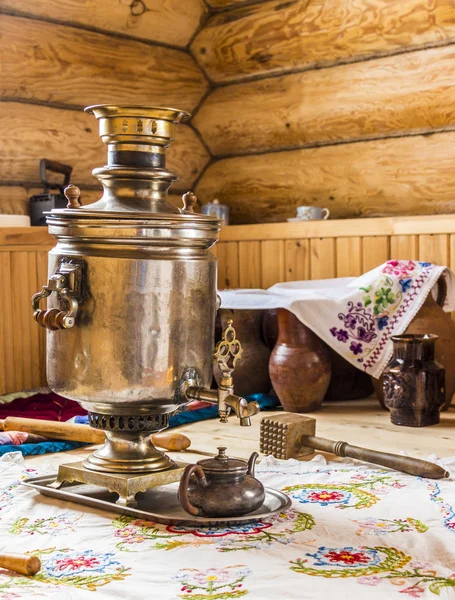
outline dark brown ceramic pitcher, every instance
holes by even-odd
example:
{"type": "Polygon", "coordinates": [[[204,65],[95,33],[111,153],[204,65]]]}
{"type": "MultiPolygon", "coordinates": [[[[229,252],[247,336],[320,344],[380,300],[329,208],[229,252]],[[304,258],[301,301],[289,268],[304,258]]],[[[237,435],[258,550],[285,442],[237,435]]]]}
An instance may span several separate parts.
{"type": "Polygon", "coordinates": [[[326,393],[331,377],[331,364],[329,354],[324,343],[292,313],[284,309],[278,309],[278,339],[270,358],[269,371],[273,387],[281,403],[286,411],[299,413],[314,411],[319,409],[326,393]]]}
{"type": "Polygon", "coordinates": [[[431,425],[439,423],[439,412],[444,402],[445,388],[445,370],[435,359],[435,343],[438,337],[434,335],[418,335],[406,334],[398,336],[392,336],[393,346],[393,357],[385,369],[383,376],[383,388],[385,405],[391,410],[391,420],[393,424],[415,427],[431,425]]]}
{"type": "MultiPolygon", "coordinates": [[[[435,348],[435,359],[446,369],[445,399],[442,410],[448,409],[451,403],[455,393],[455,322],[451,319],[450,314],[445,312],[442,308],[444,304],[447,289],[445,279],[441,276],[438,281],[438,293],[436,301],[430,292],[421,308],[404,333],[407,334],[433,334],[437,336],[438,340],[435,348]]],[[[378,379],[372,379],[376,394],[381,404],[384,406],[384,399],[382,389],[382,378],[378,379]]]]}

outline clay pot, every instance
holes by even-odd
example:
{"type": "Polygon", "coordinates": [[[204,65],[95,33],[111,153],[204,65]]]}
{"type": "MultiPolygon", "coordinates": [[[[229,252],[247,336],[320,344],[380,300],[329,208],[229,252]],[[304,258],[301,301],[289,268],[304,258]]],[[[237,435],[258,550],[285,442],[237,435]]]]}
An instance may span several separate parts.
{"type": "Polygon", "coordinates": [[[435,343],[438,337],[434,335],[418,335],[407,334],[398,336],[392,336],[393,346],[393,357],[385,369],[383,376],[383,387],[385,404],[390,410],[392,424],[416,427],[438,424],[440,420],[439,413],[445,398],[445,388],[444,384],[445,376],[444,368],[435,360],[435,343]]]}
{"type": "Polygon", "coordinates": [[[272,352],[278,338],[278,326],[277,309],[269,309],[263,311],[262,326],[262,338],[264,342],[272,352]]]}
{"type": "Polygon", "coordinates": [[[329,354],[326,347],[317,336],[290,312],[284,309],[278,309],[278,339],[270,358],[269,367],[270,377],[275,391],[284,409],[290,412],[311,412],[319,409],[326,393],[331,377],[331,366],[329,354]]]}
{"type": "MultiPolygon", "coordinates": [[[[435,346],[435,360],[445,368],[445,402],[440,410],[447,410],[451,403],[455,390],[455,322],[451,319],[450,314],[443,311],[442,307],[444,303],[446,292],[446,283],[442,276],[438,282],[438,297],[436,302],[429,293],[422,307],[417,314],[406,330],[404,334],[432,334],[439,337],[435,346]]],[[[373,385],[379,401],[385,409],[384,396],[382,388],[382,377],[379,379],[373,379],[373,385]]]]}
{"type": "MultiPolygon", "coordinates": [[[[235,394],[242,396],[258,393],[266,393],[270,392],[271,384],[268,369],[268,365],[271,351],[263,341],[261,336],[262,310],[235,310],[219,309],[222,329],[226,327],[228,319],[233,319],[233,326],[236,332],[236,336],[243,348],[242,356],[236,365],[233,375],[235,394]]],[[[221,374],[218,366],[214,365],[214,377],[219,385],[221,374]]]]}
{"type": "Polygon", "coordinates": [[[371,379],[368,374],[358,369],[346,360],[333,349],[327,346],[332,366],[332,376],[324,401],[337,401],[361,399],[370,396],[373,392],[373,385],[371,379]]]}

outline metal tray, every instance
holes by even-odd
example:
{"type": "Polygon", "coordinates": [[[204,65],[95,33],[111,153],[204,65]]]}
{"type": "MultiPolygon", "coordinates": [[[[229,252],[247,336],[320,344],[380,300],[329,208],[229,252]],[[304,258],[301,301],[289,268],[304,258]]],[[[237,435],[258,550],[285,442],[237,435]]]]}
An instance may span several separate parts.
{"type": "Polygon", "coordinates": [[[277,513],[287,510],[291,505],[291,500],[285,493],[269,488],[265,488],[265,500],[261,507],[248,515],[231,518],[196,517],[188,515],[181,506],[177,497],[178,484],[171,484],[152,489],[146,492],[136,494],[137,507],[128,507],[115,504],[118,495],[110,492],[105,488],[91,485],[75,483],[66,485],[60,489],[48,488],[49,484],[55,481],[57,475],[51,475],[29,478],[21,483],[36,490],[42,495],[50,497],[73,502],[106,511],[125,515],[164,524],[206,527],[241,524],[269,517],[277,513]]]}

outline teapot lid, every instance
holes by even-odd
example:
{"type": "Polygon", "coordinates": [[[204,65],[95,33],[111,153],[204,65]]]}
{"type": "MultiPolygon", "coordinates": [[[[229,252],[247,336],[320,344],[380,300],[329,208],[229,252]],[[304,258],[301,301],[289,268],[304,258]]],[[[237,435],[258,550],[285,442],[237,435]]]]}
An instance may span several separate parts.
{"type": "Polygon", "coordinates": [[[226,456],[226,447],[217,447],[218,453],[217,457],[202,460],[197,463],[203,467],[204,472],[225,473],[231,473],[235,474],[246,473],[249,464],[244,460],[233,458],[226,456]]]}

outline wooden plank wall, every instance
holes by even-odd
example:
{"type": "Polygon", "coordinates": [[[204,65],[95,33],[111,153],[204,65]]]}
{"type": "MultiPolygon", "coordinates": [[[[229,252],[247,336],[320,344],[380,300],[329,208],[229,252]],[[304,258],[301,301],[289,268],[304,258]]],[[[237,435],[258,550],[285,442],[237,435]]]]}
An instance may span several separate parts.
{"type": "Polygon", "coordinates": [[[295,215],[297,205],[328,207],[335,218],[390,215],[455,213],[455,13],[453,0],[369,0],[295,0],[287,1],[207,0],[214,12],[191,44],[192,53],[214,87],[193,120],[215,158],[198,181],[196,192],[204,202],[217,197],[231,206],[233,224],[283,221],[295,215]]]}
{"type": "Polygon", "coordinates": [[[233,226],[222,228],[219,241],[213,250],[218,259],[218,285],[219,289],[248,288],[267,288],[278,282],[358,276],[390,259],[421,260],[455,268],[455,215],[445,215],[438,217],[417,217],[387,218],[282,224],[233,226]]]}
{"type": "MultiPolygon", "coordinates": [[[[0,117],[0,213],[26,213],[28,193],[40,190],[39,161],[42,157],[68,163],[74,166],[72,181],[84,189],[86,201],[99,197],[99,183],[91,174],[92,169],[105,164],[107,152],[98,135],[98,128],[94,117],[81,112],[86,105],[101,103],[123,103],[174,106],[192,112],[208,89],[208,82],[186,47],[207,16],[207,8],[202,0],[149,0],[145,3],[102,0],[66,0],[63,4],[57,0],[2,0],[0,8],[0,58],[2,78],[0,117]]],[[[188,191],[209,160],[209,153],[199,135],[191,126],[182,125],[177,131],[175,144],[169,150],[169,167],[182,177],[172,188],[177,193],[188,191]]]]}
{"type": "MultiPolygon", "coordinates": [[[[219,242],[212,250],[218,258],[219,288],[266,288],[278,282],[348,276],[355,276],[373,268],[390,258],[419,259],[449,266],[455,271],[455,215],[444,216],[370,219],[302,223],[235,226],[222,228],[219,242]]],[[[47,281],[47,252],[55,243],[45,227],[0,229],[0,394],[16,391],[45,384],[45,331],[32,320],[30,299],[47,281]]]]}

